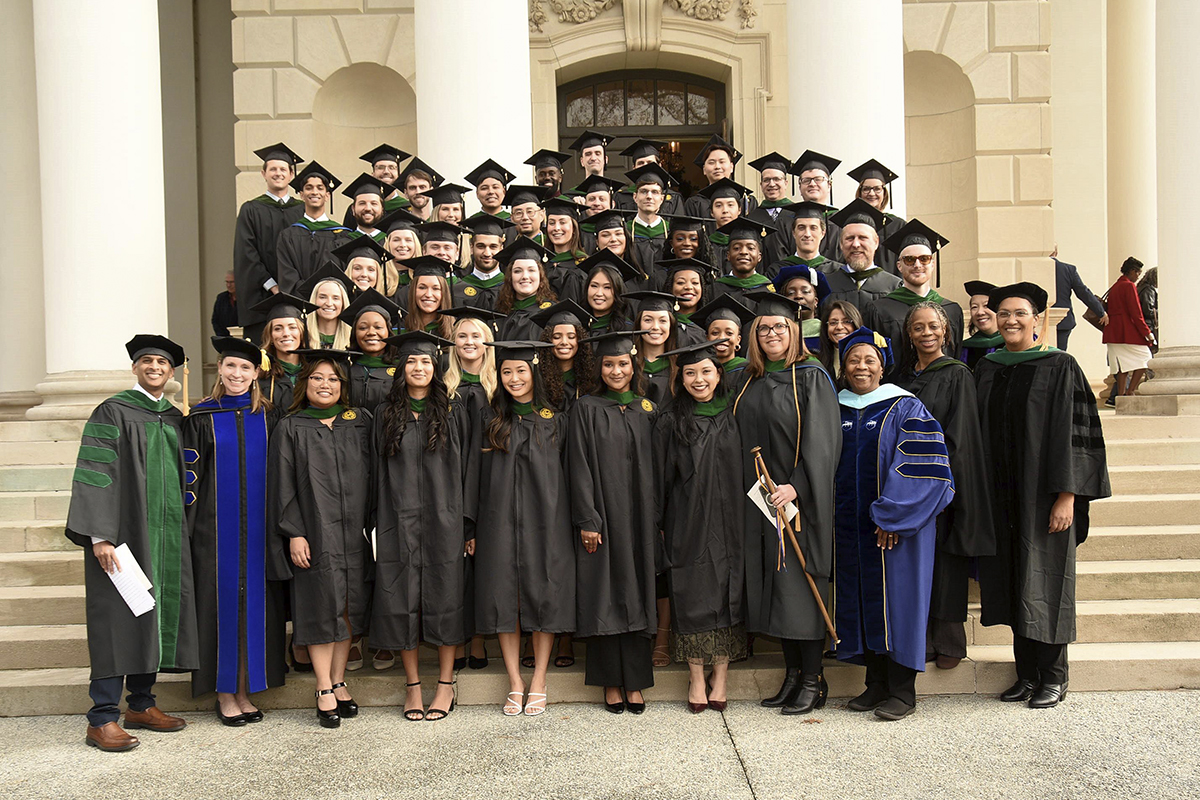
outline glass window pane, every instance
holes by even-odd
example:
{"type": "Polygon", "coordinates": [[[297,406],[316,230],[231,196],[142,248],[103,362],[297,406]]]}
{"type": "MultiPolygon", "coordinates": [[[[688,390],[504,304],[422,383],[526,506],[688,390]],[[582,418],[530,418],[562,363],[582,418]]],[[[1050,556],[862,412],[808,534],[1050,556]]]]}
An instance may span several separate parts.
{"type": "Polygon", "coordinates": [[[717,123],[716,116],[716,91],[693,85],[688,85],[687,90],[688,120],[687,125],[713,125],[717,123]]]}
{"type": "Polygon", "coordinates": [[[657,84],[658,124],[665,126],[685,125],[684,86],[683,82],[665,81],[659,80],[657,84]]]}
{"type": "Polygon", "coordinates": [[[596,84],[596,105],[595,126],[625,126],[624,87],[622,81],[596,84]]]}
{"type": "Polygon", "coordinates": [[[628,85],[628,119],[627,124],[631,126],[654,126],[654,80],[629,80],[628,85]]]}
{"type": "Polygon", "coordinates": [[[575,91],[566,96],[566,128],[582,128],[592,126],[594,122],[592,87],[588,86],[575,91]]]}

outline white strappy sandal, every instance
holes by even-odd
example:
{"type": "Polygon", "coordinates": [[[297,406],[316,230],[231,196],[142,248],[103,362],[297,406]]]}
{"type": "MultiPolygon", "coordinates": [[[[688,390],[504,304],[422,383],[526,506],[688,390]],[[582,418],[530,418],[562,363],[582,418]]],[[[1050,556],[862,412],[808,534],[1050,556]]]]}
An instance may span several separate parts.
{"type": "Polygon", "coordinates": [[[523,710],[522,704],[524,692],[512,691],[507,694],[507,700],[503,707],[503,712],[505,716],[513,717],[521,715],[523,710]],[[517,698],[516,701],[511,700],[515,694],[517,698]]]}
{"type": "Polygon", "coordinates": [[[529,698],[524,710],[524,714],[531,717],[541,715],[546,711],[547,695],[543,693],[528,692],[529,698]],[[536,697],[541,699],[532,699],[536,697]]]}

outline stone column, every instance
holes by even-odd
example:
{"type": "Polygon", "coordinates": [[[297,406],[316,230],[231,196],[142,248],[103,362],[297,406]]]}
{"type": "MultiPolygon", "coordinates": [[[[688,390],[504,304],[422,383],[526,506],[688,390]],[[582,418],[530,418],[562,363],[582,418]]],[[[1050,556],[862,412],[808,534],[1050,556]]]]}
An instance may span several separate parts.
{"type": "Polygon", "coordinates": [[[1200,269],[1192,256],[1195,222],[1200,216],[1200,196],[1194,190],[1194,174],[1186,167],[1194,162],[1195,143],[1200,140],[1200,109],[1195,102],[1194,76],[1200,73],[1200,50],[1194,42],[1194,32],[1200,29],[1200,5],[1191,0],[1158,0],[1156,10],[1155,50],[1158,232],[1160,353],[1150,362],[1156,377],[1140,388],[1138,397],[1118,398],[1118,411],[1128,413],[1171,414],[1200,414],[1200,340],[1193,320],[1195,288],[1200,280],[1200,269]]]}
{"type": "MultiPolygon", "coordinates": [[[[463,184],[463,176],[489,156],[518,175],[518,183],[532,183],[531,169],[521,163],[533,153],[528,18],[526,0],[416,0],[414,19],[415,34],[417,130],[421,158],[452,181],[463,184]],[[468,109],[486,108],[492,124],[465,124],[468,109]]],[[[468,214],[479,208],[472,193],[467,195],[468,214]]]]}
{"type": "Polygon", "coordinates": [[[46,379],[36,387],[44,402],[26,415],[34,419],[84,419],[98,401],[133,384],[124,343],[136,333],[166,333],[167,317],[164,192],[158,13],[156,0],[130,0],[118,4],[39,0],[33,5],[46,319],[46,379]]]}
{"type": "Polygon", "coordinates": [[[787,7],[787,51],[790,157],[796,157],[808,148],[842,160],[835,182],[834,203],[844,207],[852,198],[856,185],[844,172],[873,157],[902,176],[892,185],[893,211],[903,216],[905,207],[904,168],[906,163],[903,64],[903,20],[901,0],[789,0],[787,7]]]}

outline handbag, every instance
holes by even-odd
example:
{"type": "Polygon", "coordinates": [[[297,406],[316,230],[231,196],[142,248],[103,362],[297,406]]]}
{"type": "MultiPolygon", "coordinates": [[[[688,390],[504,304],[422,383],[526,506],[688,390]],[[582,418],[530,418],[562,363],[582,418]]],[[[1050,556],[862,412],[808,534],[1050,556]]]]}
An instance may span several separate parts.
{"type": "MultiPolygon", "coordinates": [[[[1102,315],[1096,314],[1092,309],[1088,308],[1082,315],[1083,319],[1098,330],[1103,331],[1104,327],[1100,322],[1102,315]]],[[[1107,305],[1109,293],[1106,291],[1100,299],[1100,303],[1107,311],[1107,305]]]]}

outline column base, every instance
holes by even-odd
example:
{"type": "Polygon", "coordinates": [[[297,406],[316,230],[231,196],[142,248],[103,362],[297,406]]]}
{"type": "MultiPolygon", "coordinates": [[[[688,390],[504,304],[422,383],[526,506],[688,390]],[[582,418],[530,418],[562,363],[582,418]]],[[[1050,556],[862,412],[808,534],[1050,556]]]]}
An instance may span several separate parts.
{"type": "Polygon", "coordinates": [[[37,392],[29,391],[26,392],[10,392],[0,393],[0,421],[22,421],[26,419],[26,412],[43,401],[37,392]]]}
{"type": "MultiPolygon", "coordinates": [[[[41,404],[28,409],[23,418],[31,420],[86,420],[98,404],[110,397],[133,386],[135,380],[130,370],[79,370],[47,375],[45,379],[35,387],[42,400],[41,404]]],[[[177,381],[173,380],[167,384],[165,395],[172,401],[181,387],[177,381]]]]}
{"type": "Polygon", "coordinates": [[[1154,373],[1154,378],[1140,385],[1137,396],[1117,398],[1117,414],[1172,416],[1200,414],[1200,346],[1181,346],[1161,349],[1149,363],[1149,367],[1154,373]]]}

